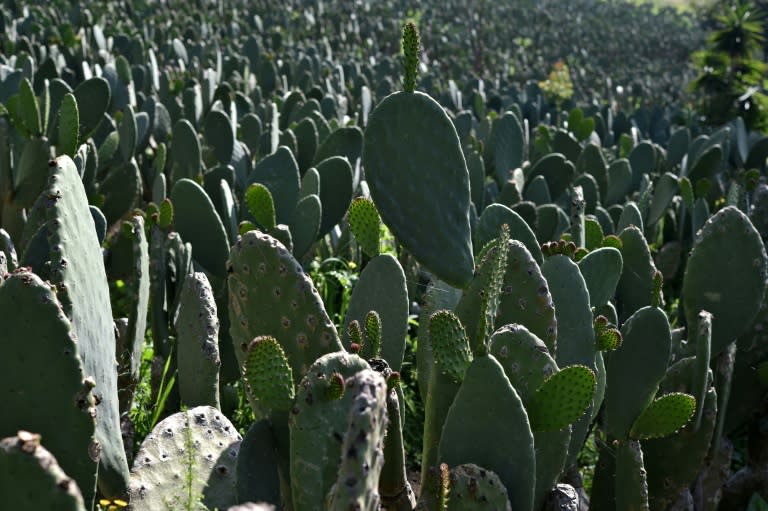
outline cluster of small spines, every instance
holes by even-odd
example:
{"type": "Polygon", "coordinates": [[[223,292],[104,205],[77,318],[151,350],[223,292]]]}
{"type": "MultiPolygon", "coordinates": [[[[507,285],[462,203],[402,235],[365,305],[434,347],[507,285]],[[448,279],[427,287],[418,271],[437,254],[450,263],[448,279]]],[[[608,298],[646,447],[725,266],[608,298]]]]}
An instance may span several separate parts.
{"type": "Polygon", "coordinates": [[[599,315],[594,320],[595,341],[598,350],[603,351],[611,351],[617,349],[621,344],[623,340],[621,333],[619,330],[609,323],[609,321],[605,316],[599,315]]]}
{"type": "Polygon", "coordinates": [[[407,92],[413,92],[415,89],[419,61],[420,39],[416,25],[412,22],[408,22],[403,29],[402,47],[404,58],[404,90],[407,92]]]}
{"type": "Polygon", "coordinates": [[[275,338],[270,336],[258,336],[247,346],[247,356],[245,364],[245,378],[248,389],[254,399],[259,401],[269,408],[276,410],[288,410],[292,405],[295,395],[292,370],[283,350],[275,338]]]}
{"type": "Polygon", "coordinates": [[[358,320],[351,320],[347,327],[347,330],[350,343],[350,352],[357,354],[361,352],[361,351],[364,346],[364,340],[362,331],[358,320]]]}
{"type": "Polygon", "coordinates": [[[452,312],[445,310],[434,312],[430,318],[429,333],[436,368],[457,382],[462,381],[473,357],[465,330],[460,321],[452,312]]]}

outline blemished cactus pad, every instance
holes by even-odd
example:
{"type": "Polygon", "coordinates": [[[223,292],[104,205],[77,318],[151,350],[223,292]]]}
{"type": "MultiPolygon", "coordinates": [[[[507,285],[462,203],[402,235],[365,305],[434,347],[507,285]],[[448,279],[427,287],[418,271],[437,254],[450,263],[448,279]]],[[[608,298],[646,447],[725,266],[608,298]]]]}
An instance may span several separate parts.
{"type": "Polygon", "coordinates": [[[244,366],[244,377],[248,390],[253,398],[263,404],[266,408],[282,411],[288,410],[292,406],[295,394],[292,371],[284,352],[275,338],[270,336],[258,336],[248,344],[246,359],[244,366]]]}
{"type": "Polygon", "coordinates": [[[507,491],[500,479],[495,473],[473,464],[465,464],[452,468],[449,475],[448,502],[447,511],[512,511],[508,498],[507,491]]]}
{"type": "Polygon", "coordinates": [[[101,456],[99,466],[99,489],[105,496],[118,497],[124,494],[127,486],[128,468],[120,427],[117,390],[116,350],[109,291],[100,243],[98,241],[84,188],[73,161],[66,155],[50,161],[48,187],[45,193],[48,243],[50,248],[51,280],[58,288],[58,297],[77,337],[85,374],[94,378],[96,389],[95,393],[101,401],[97,408],[96,436],[101,445],[101,456]]]}
{"type": "Polygon", "coordinates": [[[384,377],[379,373],[370,369],[361,371],[348,380],[347,388],[351,396],[347,414],[347,429],[342,441],[340,463],[336,482],[330,490],[326,509],[330,511],[347,511],[353,509],[361,511],[379,511],[381,498],[378,489],[378,484],[384,463],[384,442],[388,423],[386,397],[387,387],[384,377]]]}
{"type": "Polygon", "coordinates": [[[290,363],[295,384],[299,382],[313,362],[319,357],[327,353],[343,350],[335,327],[327,314],[320,297],[311,280],[304,272],[301,266],[285,247],[273,237],[258,231],[249,231],[234,246],[231,252],[229,264],[229,291],[230,332],[235,345],[239,363],[244,364],[244,352],[241,347],[248,344],[258,335],[271,335],[280,343],[290,363]],[[270,313],[265,313],[265,304],[270,304],[270,313]]]}
{"type": "Polygon", "coordinates": [[[629,433],[630,438],[638,440],[663,437],[674,433],[686,425],[693,415],[696,409],[696,400],[692,395],[681,393],[669,393],[652,402],[635,421],[629,433]]]}
{"type": "Polygon", "coordinates": [[[458,136],[452,123],[441,106],[427,95],[419,92],[397,92],[382,100],[371,113],[365,135],[363,163],[372,198],[384,222],[414,257],[439,278],[457,287],[465,287],[472,279],[474,268],[470,223],[470,197],[469,176],[458,136]]]}
{"type": "Polygon", "coordinates": [[[135,459],[131,474],[129,493],[132,506],[149,511],[164,511],[170,506],[191,508],[201,501],[206,507],[224,509],[236,503],[236,464],[241,438],[235,427],[219,410],[208,406],[201,406],[173,414],[157,424],[153,430],[144,440],[135,459]]]}
{"type": "MultiPolygon", "coordinates": [[[[0,493],[4,507],[21,510],[52,509],[64,511],[85,511],[86,507],[80,491],[75,481],[64,472],[53,455],[41,445],[41,435],[19,430],[16,435],[0,440],[0,469],[4,475],[0,480],[0,493]]],[[[87,509],[92,508],[90,502],[87,509]]]]}

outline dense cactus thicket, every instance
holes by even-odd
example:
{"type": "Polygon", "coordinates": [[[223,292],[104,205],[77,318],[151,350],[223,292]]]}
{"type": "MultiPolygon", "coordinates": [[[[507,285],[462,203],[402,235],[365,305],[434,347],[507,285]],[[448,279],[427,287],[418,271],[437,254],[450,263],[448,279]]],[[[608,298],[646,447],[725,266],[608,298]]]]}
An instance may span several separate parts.
{"type": "MultiPolygon", "coordinates": [[[[0,344],[0,395],[8,406],[0,418],[0,509],[59,509],[365,511],[737,510],[767,506],[768,306],[768,185],[765,178],[768,140],[746,105],[763,94],[757,81],[732,82],[723,110],[712,94],[712,68],[695,69],[692,53],[705,47],[705,35],[695,15],[615,1],[218,1],[16,2],[0,4],[0,344]],[[742,85],[752,87],[749,98],[735,94],[742,85]]],[[[749,50],[732,63],[755,57],[761,26],[751,24],[749,50]]]]}

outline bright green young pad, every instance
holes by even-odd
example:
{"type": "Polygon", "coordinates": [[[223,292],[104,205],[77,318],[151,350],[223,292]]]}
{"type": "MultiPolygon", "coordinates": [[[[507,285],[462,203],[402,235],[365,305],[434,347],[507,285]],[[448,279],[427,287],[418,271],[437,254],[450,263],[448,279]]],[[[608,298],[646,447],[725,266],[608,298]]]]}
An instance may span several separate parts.
{"type": "Polygon", "coordinates": [[[469,176],[458,136],[452,123],[442,107],[426,94],[399,92],[389,96],[379,103],[370,116],[365,134],[363,161],[371,195],[384,221],[396,237],[418,261],[442,280],[457,287],[465,287],[473,277],[474,265],[470,224],[470,197],[469,176]]]}
{"type": "Polygon", "coordinates": [[[268,188],[264,185],[260,183],[252,183],[245,192],[245,199],[249,212],[260,226],[267,231],[274,229],[276,222],[275,207],[272,196],[268,188]]]}
{"type": "Polygon", "coordinates": [[[519,396],[504,373],[504,369],[492,355],[485,355],[474,359],[457,394],[445,420],[439,448],[439,460],[453,466],[468,463],[473,463],[495,472],[507,489],[513,510],[532,511],[535,488],[535,463],[534,442],[527,415],[519,396]]]}
{"type": "Polygon", "coordinates": [[[292,371],[284,352],[275,338],[270,336],[258,336],[248,344],[244,373],[245,380],[252,398],[262,403],[266,408],[282,411],[288,410],[292,405],[295,394],[292,371]]]}
{"type": "Polygon", "coordinates": [[[686,269],[682,290],[685,314],[688,325],[696,325],[699,311],[706,310],[712,314],[711,357],[716,357],[726,346],[748,328],[759,310],[766,284],[766,251],[759,234],[747,217],[738,208],[730,206],[721,210],[709,219],[697,235],[686,269]]]}
{"type": "Polygon", "coordinates": [[[336,331],[311,280],[304,272],[301,266],[281,243],[271,236],[255,231],[249,231],[232,248],[229,265],[229,308],[231,321],[230,332],[236,347],[235,351],[240,365],[244,363],[243,345],[247,346],[257,335],[271,335],[280,343],[290,363],[295,383],[299,382],[313,362],[323,354],[343,350],[336,331]]]}
{"type": "Polygon", "coordinates": [[[447,511],[512,511],[508,496],[507,491],[500,479],[495,473],[473,464],[464,464],[451,469],[449,479],[448,502],[447,511]]]}
{"type": "Polygon", "coordinates": [[[78,148],[79,132],[79,115],[77,102],[74,95],[68,93],[62,99],[58,114],[58,149],[60,153],[73,157],[78,148]]]}
{"type": "Polygon", "coordinates": [[[373,202],[363,197],[359,197],[351,203],[348,213],[348,220],[350,229],[358,243],[367,256],[372,258],[379,254],[380,226],[381,220],[373,202]]]}
{"type": "Polygon", "coordinates": [[[429,320],[429,336],[436,369],[450,377],[456,382],[461,382],[473,358],[468,339],[460,320],[451,312],[444,309],[433,314],[429,320]]]}
{"type": "Polygon", "coordinates": [[[585,366],[574,365],[562,369],[553,375],[538,388],[527,406],[532,430],[537,431],[555,431],[563,428],[579,419],[591,404],[596,384],[595,372],[585,366]]]}
{"type": "Polygon", "coordinates": [[[633,424],[629,434],[631,439],[641,439],[658,438],[670,435],[686,425],[695,412],[696,406],[696,401],[694,397],[688,394],[678,393],[671,393],[658,398],[648,406],[633,424]]]}
{"type": "Polygon", "coordinates": [[[200,406],[189,410],[176,413],[159,422],[142,443],[132,468],[129,494],[132,507],[148,511],[166,511],[169,507],[179,509],[192,509],[201,502],[209,509],[224,509],[236,503],[236,465],[241,438],[233,424],[217,409],[207,406],[200,406]]]}
{"type": "Polygon", "coordinates": [[[96,410],[91,388],[86,382],[78,346],[70,321],[65,317],[54,291],[36,275],[22,268],[7,276],[4,284],[0,275],[0,311],[21,311],[3,316],[4,327],[0,333],[0,343],[4,348],[4,355],[0,360],[0,385],[4,402],[14,412],[0,416],[0,436],[12,435],[20,429],[29,429],[45,436],[47,447],[57,458],[65,471],[78,482],[90,507],[95,495],[97,462],[90,454],[96,452],[94,435],[96,410]],[[56,378],[56,385],[51,385],[51,377],[56,378]]]}
{"type": "MultiPolygon", "coordinates": [[[[0,480],[0,493],[4,507],[8,509],[23,510],[53,509],[64,511],[86,511],[84,501],[76,482],[62,470],[53,454],[40,445],[41,435],[19,430],[16,436],[0,439],[0,472],[3,476],[0,480]]],[[[91,508],[90,501],[87,509],[91,508]]]]}
{"type": "Polygon", "coordinates": [[[96,436],[101,445],[101,456],[99,466],[99,490],[107,497],[120,497],[125,493],[128,477],[128,469],[121,432],[118,407],[116,362],[115,355],[116,350],[109,290],[101,247],[97,237],[84,188],[73,161],[66,155],[51,161],[48,188],[46,192],[46,214],[48,222],[48,241],[50,248],[51,280],[59,289],[58,296],[64,311],[72,322],[72,329],[77,337],[85,374],[94,378],[97,396],[102,399],[97,408],[96,436]]]}

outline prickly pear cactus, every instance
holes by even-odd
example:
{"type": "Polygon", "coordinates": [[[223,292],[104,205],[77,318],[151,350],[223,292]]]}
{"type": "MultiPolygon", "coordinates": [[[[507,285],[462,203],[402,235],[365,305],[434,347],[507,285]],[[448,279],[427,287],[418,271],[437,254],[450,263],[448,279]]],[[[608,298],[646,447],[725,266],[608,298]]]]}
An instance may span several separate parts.
{"type": "Polygon", "coordinates": [[[447,511],[512,511],[505,486],[494,472],[480,467],[474,464],[464,464],[451,469],[449,476],[448,500],[447,511]]]}
{"type": "Polygon", "coordinates": [[[418,64],[418,36],[414,25],[410,24],[404,30],[403,43],[406,65],[405,91],[392,94],[381,101],[370,115],[365,133],[363,163],[372,198],[385,224],[416,259],[439,278],[457,287],[465,287],[473,277],[474,265],[470,225],[470,198],[469,175],[457,133],[451,121],[441,106],[428,95],[414,91],[416,68],[418,64]]]}
{"type": "Polygon", "coordinates": [[[285,411],[292,407],[295,394],[292,371],[284,352],[275,338],[270,336],[258,336],[248,344],[246,360],[244,367],[244,376],[248,390],[253,399],[264,405],[267,409],[285,411]]]}
{"type": "Polygon", "coordinates": [[[342,453],[339,439],[343,439],[348,427],[347,416],[354,394],[347,391],[347,385],[355,374],[371,367],[361,357],[341,352],[326,354],[315,361],[300,384],[290,422],[290,479],[297,482],[291,486],[294,508],[310,511],[323,509],[328,493],[336,480],[342,453]]]}
{"type": "Polygon", "coordinates": [[[224,509],[236,503],[236,464],[241,438],[236,429],[220,411],[208,406],[200,406],[170,416],[159,423],[145,439],[136,457],[131,474],[129,493],[132,505],[135,509],[166,511],[169,507],[192,509],[202,503],[208,508],[224,509]]]}
{"type": "Polygon", "coordinates": [[[65,511],[86,511],[83,498],[77,485],[61,468],[52,454],[40,445],[40,435],[18,430],[17,436],[0,439],[0,470],[3,476],[0,480],[0,491],[4,508],[22,510],[54,509],[65,511]]]}
{"type": "Polygon", "coordinates": [[[711,356],[715,357],[732,341],[748,328],[759,311],[766,285],[766,267],[768,259],[760,235],[747,217],[735,207],[726,207],[711,217],[697,235],[685,272],[682,291],[686,320],[695,329],[697,315],[703,309],[713,314],[711,345],[711,356]],[[721,271],[726,267],[730,271],[721,271]]]}
{"type": "Polygon", "coordinates": [[[85,378],[77,340],[70,321],[66,318],[53,289],[34,274],[25,269],[20,269],[0,280],[0,311],[18,310],[24,312],[4,316],[0,342],[4,347],[5,354],[0,360],[0,386],[3,390],[4,402],[14,413],[0,415],[0,436],[10,435],[23,428],[32,430],[44,436],[47,448],[58,460],[64,471],[77,482],[89,507],[94,501],[98,455],[100,447],[95,438],[95,426],[96,408],[93,394],[94,380],[85,378]],[[55,378],[56,384],[51,386],[51,378],[55,378]]]}
{"type": "Polygon", "coordinates": [[[67,155],[51,161],[48,187],[45,194],[50,254],[51,280],[57,287],[59,299],[77,337],[85,373],[93,378],[96,384],[97,408],[96,436],[101,446],[101,455],[99,463],[99,490],[107,497],[122,497],[127,489],[128,470],[119,421],[114,331],[108,285],[100,247],[82,182],[73,161],[67,155]]]}
{"type": "Polygon", "coordinates": [[[229,308],[231,325],[230,330],[240,367],[245,361],[242,347],[247,345],[258,335],[271,335],[279,342],[291,366],[295,384],[301,380],[312,363],[324,354],[343,350],[338,335],[311,280],[286,248],[275,238],[257,231],[249,231],[232,248],[229,264],[229,308]]]}
{"type": "Polygon", "coordinates": [[[210,284],[204,273],[196,271],[185,279],[181,292],[178,315],[176,320],[177,340],[178,347],[177,354],[179,390],[182,403],[188,406],[208,405],[219,409],[219,370],[221,363],[218,344],[219,321],[215,302],[210,284]]]}
{"type": "Polygon", "coordinates": [[[346,511],[352,509],[363,511],[378,511],[380,507],[380,497],[378,489],[379,478],[384,464],[384,439],[387,429],[387,386],[384,377],[378,372],[371,370],[362,370],[348,380],[346,391],[352,395],[348,413],[348,426],[341,445],[341,461],[336,482],[330,490],[326,509],[330,511],[346,511]]]}

